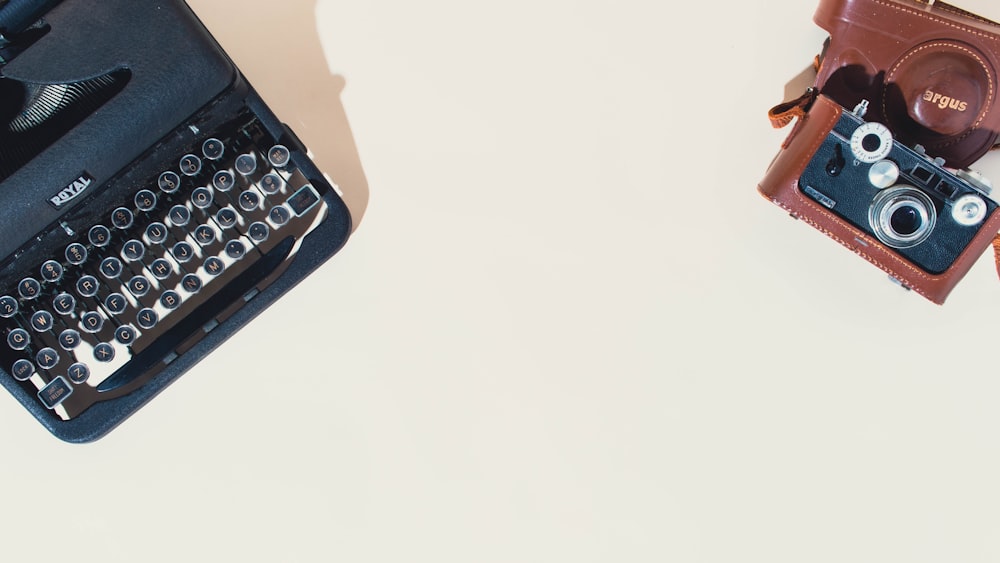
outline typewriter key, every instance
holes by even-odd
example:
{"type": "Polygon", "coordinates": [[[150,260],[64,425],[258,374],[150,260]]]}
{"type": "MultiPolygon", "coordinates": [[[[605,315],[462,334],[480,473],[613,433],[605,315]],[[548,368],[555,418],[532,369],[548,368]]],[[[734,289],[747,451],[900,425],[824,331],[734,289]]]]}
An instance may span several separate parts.
{"type": "Polygon", "coordinates": [[[159,319],[158,314],[153,309],[145,308],[140,310],[136,317],[136,321],[140,328],[147,330],[152,329],[157,323],[159,319]]]}
{"type": "Polygon", "coordinates": [[[93,334],[99,332],[103,326],[104,320],[102,316],[98,313],[93,311],[87,311],[81,318],[81,325],[84,331],[93,334]]]}
{"type": "Polygon", "coordinates": [[[307,184],[301,188],[286,201],[292,212],[299,218],[306,213],[319,202],[319,195],[311,185],[307,184]]]}
{"type": "Polygon", "coordinates": [[[110,314],[117,315],[122,313],[125,311],[127,304],[126,298],[120,293],[115,293],[109,294],[105,301],[105,308],[110,314]]]}
{"type": "Polygon", "coordinates": [[[241,259],[246,253],[245,245],[240,240],[233,240],[228,242],[225,248],[226,255],[235,260],[241,259]]]}
{"type": "Polygon", "coordinates": [[[111,222],[114,227],[120,230],[125,230],[132,226],[134,218],[132,212],[128,209],[123,207],[119,207],[112,212],[112,217],[111,222]]]}
{"type": "Polygon", "coordinates": [[[158,179],[158,185],[161,191],[165,193],[172,193],[179,189],[181,180],[179,176],[174,171],[166,171],[161,174],[158,179]]]}
{"type": "Polygon", "coordinates": [[[275,206],[269,213],[269,219],[274,225],[279,227],[284,225],[291,219],[291,213],[283,206],[275,206]]]}
{"type": "Polygon", "coordinates": [[[169,219],[174,226],[185,226],[189,221],[191,216],[189,210],[184,205],[174,205],[168,214],[169,219]]]}
{"type": "Polygon", "coordinates": [[[194,249],[189,243],[182,241],[174,245],[171,252],[175,259],[180,263],[184,263],[190,260],[194,255],[194,249]]]}
{"type": "Polygon", "coordinates": [[[73,312],[76,303],[75,299],[71,294],[63,292],[57,295],[53,300],[53,307],[55,311],[61,315],[67,315],[73,312]]]}
{"type": "Polygon", "coordinates": [[[273,195],[281,190],[283,182],[279,176],[272,172],[263,176],[260,181],[260,189],[267,195],[273,195]]]}
{"type": "Polygon", "coordinates": [[[152,191],[143,189],[137,192],[134,198],[134,202],[137,208],[141,211],[149,211],[156,207],[157,197],[152,191]]]}
{"type": "Polygon", "coordinates": [[[75,349],[81,342],[81,337],[79,332],[73,329],[65,329],[59,335],[58,340],[61,347],[65,350],[69,351],[75,349]]]}
{"type": "Polygon", "coordinates": [[[168,233],[166,226],[163,223],[155,222],[148,225],[145,232],[147,240],[151,244],[159,244],[165,241],[168,233]]]}
{"type": "Polygon", "coordinates": [[[213,201],[212,191],[204,187],[199,187],[194,190],[191,195],[191,201],[194,206],[200,209],[204,209],[210,206],[213,201]]]}
{"type": "Polygon", "coordinates": [[[28,277],[23,279],[18,285],[18,292],[21,297],[25,299],[35,299],[41,292],[41,286],[39,282],[33,278],[28,277]]]}
{"type": "Polygon", "coordinates": [[[129,292],[136,297],[142,297],[147,294],[151,286],[149,280],[144,276],[138,275],[129,280],[127,285],[129,292]]]}
{"type": "Polygon", "coordinates": [[[129,345],[136,339],[136,331],[131,325],[122,325],[115,330],[115,339],[120,343],[124,345],[129,345]]]}
{"type": "Polygon", "coordinates": [[[98,284],[98,280],[93,276],[89,275],[85,275],[78,280],[76,286],[77,292],[83,297],[93,297],[97,293],[99,285],[98,284]]]}
{"type": "Polygon", "coordinates": [[[169,310],[173,310],[180,306],[181,302],[180,295],[176,292],[172,290],[168,290],[162,294],[159,301],[163,307],[169,310]]]}
{"type": "Polygon", "coordinates": [[[142,259],[145,253],[145,247],[142,242],[135,239],[131,239],[124,244],[123,247],[122,254],[125,259],[130,262],[134,262],[142,259]]]}
{"type": "Polygon", "coordinates": [[[102,225],[95,225],[88,231],[88,239],[92,245],[99,247],[103,247],[109,244],[111,236],[110,230],[106,227],[102,225]]]}
{"type": "Polygon", "coordinates": [[[268,151],[268,160],[275,168],[283,168],[288,164],[290,156],[289,150],[285,146],[278,144],[280,145],[275,145],[268,151]]]}
{"type": "Polygon", "coordinates": [[[82,384],[86,382],[90,375],[90,371],[87,365],[82,363],[77,362],[70,366],[67,371],[67,375],[72,382],[78,384],[82,384]]]}
{"type": "Polygon", "coordinates": [[[216,173],[213,177],[213,185],[218,191],[225,192],[229,191],[235,185],[235,178],[231,171],[223,170],[216,173]]]}
{"type": "Polygon", "coordinates": [[[51,313],[41,309],[33,314],[30,320],[30,324],[33,330],[40,333],[50,331],[53,325],[53,317],[51,313]]]}
{"type": "Polygon", "coordinates": [[[62,278],[63,268],[59,262],[52,260],[48,260],[42,264],[40,271],[41,277],[46,281],[51,282],[55,282],[62,278]]]}
{"type": "Polygon", "coordinates": [[[216,276],[222,273],[225,268],[225,264],[220,258],[213,256],[207,259],[203,265],[206,273],[211,276],[216,276]]]}
{"type": "Polygon", "coordinates": [[[188,176],[195,176],[201,171],[202,165],[202,161],[198,156],[191,154],[187,154],[180,159],[179,166],[182,173],[188,176]]]}
{"type": "Polygon", "coordinates": [[[26,330],[19,328],[15,328],[8,333],[7,342],[10,348],[14,350],[25,350],[30,343],[30,337],[26,330]]]}
{"type": "Polygon", "coordinates": [[[214,242],[216,237],[215,230],[207,225],[200,225],[195,229],[194,234],[195,238],[199,245],[206,246],[214,242]]]}
{"type": "Polygon", "coordinates": [[[197,293],[202,287],[202,281],[196,274],[187,274],[182,278],[181,287],[189,293],[197,293]]]}
{"type": "Polygon", "coordinates": [[[36,356],[36,363],[40,368],[48,370],[56,366],[59,360],[59,354],[52,348],[46,347],[39,351],[36,356]]]}
{"type": "Polygon", "coordinates": [[[246,153],[237,157],[234,165],[237,172],[244,176],[247,176],[255,172],[257,168],[256,156],[252,153],[246,153]]]}
{"type": "Polygon", "coordinates": [[[65,252],[65,256],[68,262],[74,265],[80,265],[86,261],[88,254],[86,247],[79,243],[73,243],[68,245],[65,252]]]}
{"type": "Polygon", "coordinates": [[[260,196],[255,191],[247,190],[242,192],[239,198],[239,207],[245,211],[252,211],[257,209],[260,204],[260,196]]]}
{"type": "Polygon", "coordinates": [[[0,297],[0,317],[5,318],[11,318],[18,312],[18,300],[8,295],[4,296],[0,297]]]}
{"type": "Polygon", "coordinates": [[[115,351],[113,346],[107,343],[101,343],[94,347],[94,351],[93,354],[95,359],[100,362],[109,362],[113,360],[115,356],[115,351]]]}
{"type": "Polygon", "coordinates": [[[39,399],[47,409],[55,409],[71,395],[73,394],[73,388],[62,376],[58,376],[42,389],[37,395],[39,399]]]}
{"type": "Polygon", "coordinates": [[[210,160],[218,160],[224,155],[224,144],[219,139],[213,138],[209,138],[202,144],[202,152],[205,157],[210,160]]]}
{"type": "Polygon", "coordinates": [[[35,372],[35,367],[29,360],[23,359],[19,359],[13,363],[11,374],[17,381],[27,381],[35,372]]]}
{"type": "Polygon", "coordinates": [[[216,216],[216,222],[224,229],[230,228],[236,224],[238,220],[238,216],[235,210],[230,207],[220,209],[216,216]]]}
{"type": "Polygon", "coordinates": [[[249,226],[247,233],[251,240],[256,243],[260,243],[264,241],[268,238],[270,229],[266,223],[259,222],[255,222],[249,226]]]}
{"type": "Polygon", "coordinates": [[[153,276],[159,280],[165,280],[173,273],[173,269],[169,262],[166,259],[160,258],[155,260],[150,264],[149,269],[153,276]]]}
{"type": "Polygon", "coordinates": [[[110,257],[103,260],[100,265],[100,271],[106,278],[111,279],[117,278],[121,274],[123,267],[121,260],[114,257],[110,257]]]}

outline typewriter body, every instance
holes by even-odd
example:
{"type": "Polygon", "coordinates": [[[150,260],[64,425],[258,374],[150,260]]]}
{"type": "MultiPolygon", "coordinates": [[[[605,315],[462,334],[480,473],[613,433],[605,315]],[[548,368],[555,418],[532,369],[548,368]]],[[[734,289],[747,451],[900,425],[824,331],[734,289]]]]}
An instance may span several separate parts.
{"type": "Polygon", "coordinates": [[[58,438],[73,442],[93,441],[112,429],[333,254],[345,243],[351,229],[349,213],[332,185],[314,165],[294,133],[273,114],[182,0],[0,1],[0,289],[0,383],[58,438]]]}

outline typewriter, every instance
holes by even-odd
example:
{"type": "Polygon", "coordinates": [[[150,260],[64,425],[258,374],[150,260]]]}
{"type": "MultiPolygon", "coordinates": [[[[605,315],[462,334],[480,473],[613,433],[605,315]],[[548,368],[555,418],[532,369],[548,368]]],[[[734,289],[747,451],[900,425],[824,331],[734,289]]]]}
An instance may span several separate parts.
{"type": "Polygon", "coordinates": [[[182,0],[0,0],[0,313],[0,383],[55,436],[69,442],[89,442],[106,434],[342,247],[351,231],[350,216],[336,189],[315,166],[295,134],[277,118],[182,0]]]}

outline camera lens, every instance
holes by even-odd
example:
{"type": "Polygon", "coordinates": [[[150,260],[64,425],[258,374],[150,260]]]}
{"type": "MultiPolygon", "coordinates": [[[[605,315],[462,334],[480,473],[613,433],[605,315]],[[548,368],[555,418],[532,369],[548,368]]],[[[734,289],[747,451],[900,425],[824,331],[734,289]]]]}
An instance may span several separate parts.
{"type": "Polygon", "coordinates": [[[908,205],[904,205],[894,210],[890,218],[889,223],[894,233],[898,233],[904,236],[911,236],[918,231],[923,223],[923,219],[918,209],[908,205]]]}
{"type": "Polygon", "coordinates": [[[912,247],[924,242],[933,230],[936,220],[936,212],[933,202],[926,194],[910,186],[903,185],[883,191],[874,199],[869,210],[869,221],[877,238],[888,246],[899,249],[912,247]]]}

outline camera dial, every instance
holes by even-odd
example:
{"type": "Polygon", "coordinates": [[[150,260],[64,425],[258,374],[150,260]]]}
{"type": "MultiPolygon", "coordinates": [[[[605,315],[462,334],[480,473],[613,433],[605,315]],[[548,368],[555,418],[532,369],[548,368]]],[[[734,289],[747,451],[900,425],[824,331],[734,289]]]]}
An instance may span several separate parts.
{"type": "Polygon", "coordinates": [[[952,216],[955,221],[961,225],[966,226],[973,226],[977,225],[983,221],[987,213],[987,206],[983,199],[974,194],[966,194],[957,199],[954,203],[952,209],[952,216]]]}
{"type": "Polygon", "coordinates": [[[893,139],[892,134],[886,126],[876,122],[867,122],[861,124],[854,132],[851,137],[850,144],[853,155],[859,162],[870,164],[877,162],[886,158],[891,151],[893,139]]]}
{"type": "Polygon", "coordinates": [[[921,191],[909,185],[900,185],[880,192],[873,201],[869,209],[869,222],[878,239],[888,246],[899,249],[908,248],[921,244],[930,236],[936,222],[936,210],[931,199],[921,191]]]}
{"type": "Polygon", "coordinates": [[[877,162],[870,167],[868,173],[869,181],[876,189],[883,189],[891,186],[895,184],[899,177],[899,168],[893,161],[886,159],[877,162]]]}

